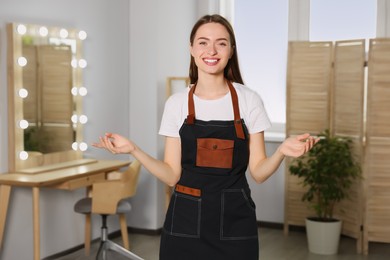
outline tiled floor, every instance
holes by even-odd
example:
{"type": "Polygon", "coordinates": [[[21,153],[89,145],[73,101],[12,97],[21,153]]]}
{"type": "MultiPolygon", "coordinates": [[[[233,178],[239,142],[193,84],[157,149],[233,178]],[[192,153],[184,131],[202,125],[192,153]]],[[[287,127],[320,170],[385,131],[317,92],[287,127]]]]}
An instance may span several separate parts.
{"type": "MultiPolygon", "coordinates": [[[[342,237],[340,242],[339,253],[336,255],[326,256],[309,253],[307,247],[306,234],[301,231],[294,232],[290,231],[288,236],[284,235],[282,230],[278,229],[264,228],[259,228],[260,240],[260,259],[263,260],[364,260],[390,260],[390,244],[374,243],[370,243],[370,252],[367,257],[356,253],[356,240],[346,237],[342,237]]],[[[140,256],[146,260],[158,260],[159,242],[159,235],[133,234],[130,234],[130,244],[132,252],[140,256]]],[[[98,247],[98,243],[92,244],[92,254],[88,257],[84,256],[84,251],[81,250],[56,259],[61,260],[86,260],[95,259],[95,253],[98,247]]],[[[116,253],[111,253],[107,256],[109,260],[116,260],[127,259],[116,253]]],[[[120,243],[121,237],[114,240],[120,243]]],[[[244,260],[246,259],[237,259],[244,260]]]]}

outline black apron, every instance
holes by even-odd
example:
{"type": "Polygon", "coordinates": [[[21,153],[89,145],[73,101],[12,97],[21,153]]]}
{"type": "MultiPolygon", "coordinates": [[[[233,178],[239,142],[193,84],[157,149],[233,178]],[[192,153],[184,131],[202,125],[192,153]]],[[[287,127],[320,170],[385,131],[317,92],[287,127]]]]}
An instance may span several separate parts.
{"type": "Polygon", "coordinates": [[[160,247],[160,260],[258,260],[259,252],[257,226],[255,211],[255,205],[251,197],[249,188],[245,174],[249,159],[249,151],[248,132],[244,122],[240,117],[237,94],[232,84],[228,82],[234,109],[234,121],[206,121],[196,120],[193,97],[195,85],[189,90],[188,109],[189,113],[180,130],[182,156],[181,160],[182,168],[181,177],[175,188],[171,198],[163,228],[160,247]]]}

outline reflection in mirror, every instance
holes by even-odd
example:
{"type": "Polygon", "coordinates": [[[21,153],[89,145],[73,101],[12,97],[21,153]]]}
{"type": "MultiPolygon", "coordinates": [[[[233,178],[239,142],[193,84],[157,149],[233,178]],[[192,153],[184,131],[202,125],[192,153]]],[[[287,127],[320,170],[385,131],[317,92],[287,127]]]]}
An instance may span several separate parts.
{"type": "Polygon", "coordinates": [[[88,63],[81,57],[82,42],[87,36],[85,32],[73,29],[69,29],[36,25],[29,25],[12,23],[7,25],[8,35],[9,118],[9,167],[11,171],[62,162],[82,158],[82,153],[87,147],[82,141],[82,124],[87,122],[87,117],[81,113],[82,98],[87,92],[82,83],[82,71],[88,63]]]}

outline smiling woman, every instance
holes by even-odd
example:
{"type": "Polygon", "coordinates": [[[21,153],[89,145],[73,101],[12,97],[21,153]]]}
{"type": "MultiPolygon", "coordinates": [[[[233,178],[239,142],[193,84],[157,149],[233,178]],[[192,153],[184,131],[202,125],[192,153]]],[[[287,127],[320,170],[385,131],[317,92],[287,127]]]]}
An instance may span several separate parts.
{"type": "Polygon", "coordinates": [[[82,140],[81,132],[83,123],[87,121],[85,115],[81,115],[81,108],[82,96],[86,94],[86,90],[82,83],[82,70],[86,65],[86,61],[81,58],[81,43],[86,37],[86,32],[77,30],[36,25],[14,24],[8,24],[8,44],[9,104],[9,167],[11,171],[77,159],[82,157],[80,144],[82,140]]]}

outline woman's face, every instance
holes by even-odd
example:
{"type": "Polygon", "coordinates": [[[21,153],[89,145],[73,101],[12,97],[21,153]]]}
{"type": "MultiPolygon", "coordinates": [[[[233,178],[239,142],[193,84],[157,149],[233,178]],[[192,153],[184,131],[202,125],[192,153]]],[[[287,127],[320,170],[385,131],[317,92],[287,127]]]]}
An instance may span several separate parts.
{"type": "Polygon", "coordinates": [[[224,72],[224,69],[233,53],[233,50],[231,46],[230,37],[228,32],[224,26],[218,23],[208,23],[199,27],[195,35],[193,43],[190,47],[190,51],[198,68],[198,75],[200,76],[205,73],[206,74],[219,75],[224,72]]]}

